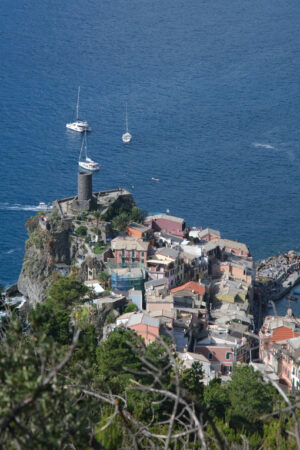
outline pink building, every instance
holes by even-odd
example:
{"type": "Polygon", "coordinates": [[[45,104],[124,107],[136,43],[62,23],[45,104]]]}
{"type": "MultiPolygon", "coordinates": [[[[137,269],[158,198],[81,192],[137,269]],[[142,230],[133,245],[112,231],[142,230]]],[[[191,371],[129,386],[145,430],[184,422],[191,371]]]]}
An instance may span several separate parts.
{"type": "Polygon", "coordinates": [[[216,256],[219,258],[224,253],[235,255],[246,259],[251,256],[248,247],[243,243],[226,239],[214,239],[205,244],[204,249],[207,255],[216,256]]]}
{"type": "Polygon", "coordinates": [[[212,365],[216,371],[220,371],[223,374],[230,373],[232,370],[234,360],[233,355],[233,348],[225,345],[207,345],[203,346],[199,345],[196,345],[194,351],[196,353],[202,355],[207,358],[207,359],[212,365]]]}
{"type": "Polygon", "coordinates": [[[156,296],[147,294],[146,297],[146,308],[148,312],[160,311],[169,312],[173,311],[174,309],[174,303],[173,296],[171,295],[165,295],[167,296],[162,295],[156,296]]]}
{"type": "Polygon", "coordinates": [[[208,242],[213,240],[220,239],[221,236],[219,231],[208,228],[201,230],[198,234],[198,238],[201,240],[208,241],[208,242]]]}
{"type": "Polygon", "coordinates": [[[137,262],[146,265],[150,243],[142,240],[132,236],[127,236],[125,237],[117,237],[111,241],[111,247],[114,254],[115,263],[123,265],[129,264],[137,262]]]}
{"type": "Polygon", "coordinates": [[[181,237],[185,235],[186,232],[185,227],[185,223],[184,219],[173,216],[166,214],[158,214],[154,215],[150,215],[144,220],[144,224],[150,226],[154,232],[163,231],[170,234],[181,237]]]}
{"type": "Polygon", "coordinates": [[[300,336],[300,334],[295,333],[292,329],[285,326],[280,326],[276,328],[270,328],[265,323],[259,333],[260,339],[259,355],[263,363],[272,368],[272,369],[279,377],[281,382],[288,386],[291,390],[292,386],[292,379],[293,359],[291,354],[289,351],[289,340],[300,336]]]}
{"type": "Polygon", "coordinates": [[[224,336],[224,335],[217,333],[212,333],[212,334],[202,339],[195,344],[194,348],[194,352],[203,355],[211,362],[212,366],[216,372],[221,372],[221,374],[225,375],[231,372],[234,364],[238,361],[245,362],[247,353],[246,350],[246,340],[235,338],[229,335],[224,336]]]}
{"type": "MultiPolygon", "coordinates": [[[[249,284],[252,284],[253,278],[252,269],[243,264],[243,260],[241,260],[241,263],[234,263],[230,261],[217,261],[211,266],[212,271],[212,275],[216,277],[220,277],[225,274],[234,279],[242,280],[249,284]]],[[[251,264],[252,266],[252,261],[251,264]]]]}

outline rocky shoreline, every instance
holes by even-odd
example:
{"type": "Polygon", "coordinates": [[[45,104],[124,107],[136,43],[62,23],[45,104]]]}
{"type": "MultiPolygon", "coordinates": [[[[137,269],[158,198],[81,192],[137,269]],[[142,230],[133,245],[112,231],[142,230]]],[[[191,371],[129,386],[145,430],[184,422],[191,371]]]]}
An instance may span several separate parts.
{"type": "Polygon", "coordinates": [[[267,311],[269,302],[274,302],[278,301],[288,294],[294,286],[296,286],[300,281],[300,255],[291,249],[287,254],[281,254],[278,256],[273,256],[259,262],[256,265],[255,294],[255,300],[254,305],[256,309],[255,314],[257,318],[257,327],[259,328],[267,311]]]}

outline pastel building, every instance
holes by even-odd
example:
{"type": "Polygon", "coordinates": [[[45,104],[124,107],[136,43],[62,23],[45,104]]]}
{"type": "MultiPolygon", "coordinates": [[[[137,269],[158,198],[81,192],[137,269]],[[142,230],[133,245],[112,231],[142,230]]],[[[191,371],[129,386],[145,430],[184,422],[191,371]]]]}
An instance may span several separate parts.
{"type": "Polygon", "coordinates": [[[259,333],[260,340],[259,353],[260,358],[264,364],[272,368],[275,374],[279,376],[280,381],[291,389],[298,388],[299,363],[296,359],[300,357],[300,352],[296,349],[294,347],[300,346],[300,333],[296,333],[293,329],[283,325],[278,327],[267,326],[272,323],[266,321],[259,333]]]}
{"type": "Polygon", "coordinates": [[[148,226],[134,222],[132,222],[127,226],[126,231],[127,235],[135,237],[139,239],[143,239],[144,240],[149,238],[151,233],[151,228],[148,226]]]}
{"type": "Polygon", "coordinates": [[[226,275],[231,278],[244,281],[249,284],[253,283],[255,276],[255,271],[253,267],[253,261],[247,260],[240,258],[236,258],[229,259],[225,261],[216,261],[211,267],[211,273],[213,277],[220,277],[226,275]]]}
{"type": "Polygon", "coordinates": [[[220,239],[221,237],[220,232],[216,230],[214,230],[210,228],[206,228],[206,229],[199,231],[198,236],[199,240],[209,241],[216,240],[220,239]]]}
{"type": "Polygon", "coordinates": [[[163,232],[169,233],[176,236],[184,236],[186,232],[186,228],[184,219],[162,213],[163,214],[158,214],[147,216],[144,221],[144,224],[150,226],[154,232],[165,231],[163,232]]]}
{"type": "Polygon", "coordinates": [[[111,248],[114,254],[115,263],[125,266],[129,264],[135,263],[146,264],[147,259],[150,245],[149,243],[133,236],[128,236],[122,237],[120,236],[115,238],[111,242],[111,248]]]}
{"type": "Polygon", "coordinates": [[[220,259],[224,253],[231,254],[244,258],[248,258],[251,256],[248,247],[243,243],[226,239],[215,239],[210,241],[204,245],[204,249],[206,253],[211,256],[214,256],[220,259]]]}
{"type": "Polygon", "coordinates": [[[150,257],[147,262],[147,271],[150,279],[155,280],[166,278],[168,281],[168,288],[176,287],[175,286],[180,283],[184,280],[184,261],[180,254],[180,251],[172,248],[163,248],[158,250],[155,254],[150,257]]]}
{"type": "Polygon", "coordinates": [[[234,364],[238,361],[242,362],[246,360],[246,342],[247,341],[231,337],[233,336],[216,333],[212,333],[204,338],[197,341],[194,346],[194,352],[203,355],[211,364],[215,371],[220,373],[223,375],[229,374],[233,369],[234,364]]]}

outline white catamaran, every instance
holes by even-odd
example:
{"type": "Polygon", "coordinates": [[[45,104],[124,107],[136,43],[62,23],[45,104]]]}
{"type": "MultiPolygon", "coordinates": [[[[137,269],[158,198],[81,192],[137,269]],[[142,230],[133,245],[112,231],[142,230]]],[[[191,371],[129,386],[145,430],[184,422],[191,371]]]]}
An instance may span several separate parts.
{"type": "Polygon", "coordinates": [[[80,91],[80,87],[78,87],[78,92],[76,108],[76,119],[74,122],[68,123],[66,124],[66,128],[70,129],[74,131],[80,132],[91,131],[91,129],[89,126],[87,121],[81,120],[79,118],[79,109],[80,91]]]}
{"type": "Polygon", "coordinates": [[[79,163],[78,161],[79,166],[85,170],[94,172],[99,170],[100,169],[100,165],[96,162],[89,158],[87,152],[87,145],[86,130],[84,133],[79,158],[79,163]],[[83,157],[83,152],[84,154],[84,160],[83,157]]]}
{"type": "Polygon", "coordinates": [[[128,130],[128,121],[127,106],[127,102],[126,104],[126,113],[125,122],[126,132],[122,135],[122,139],[123,143],[129,143],[131,141],[132,137],[128,130]]]}

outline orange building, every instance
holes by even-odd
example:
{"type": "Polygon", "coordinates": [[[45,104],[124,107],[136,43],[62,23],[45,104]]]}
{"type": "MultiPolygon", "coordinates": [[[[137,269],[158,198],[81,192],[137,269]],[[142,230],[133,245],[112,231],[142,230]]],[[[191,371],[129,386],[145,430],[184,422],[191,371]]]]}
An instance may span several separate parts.
{"type": "Polygon", "coordinates": [[[128,236],[132,236],[141,239],[149,238],[150,233],[151,229],[149,226],[146,226],[138,223],[132,222],[127,227],[126,232],[128,236]]]}

